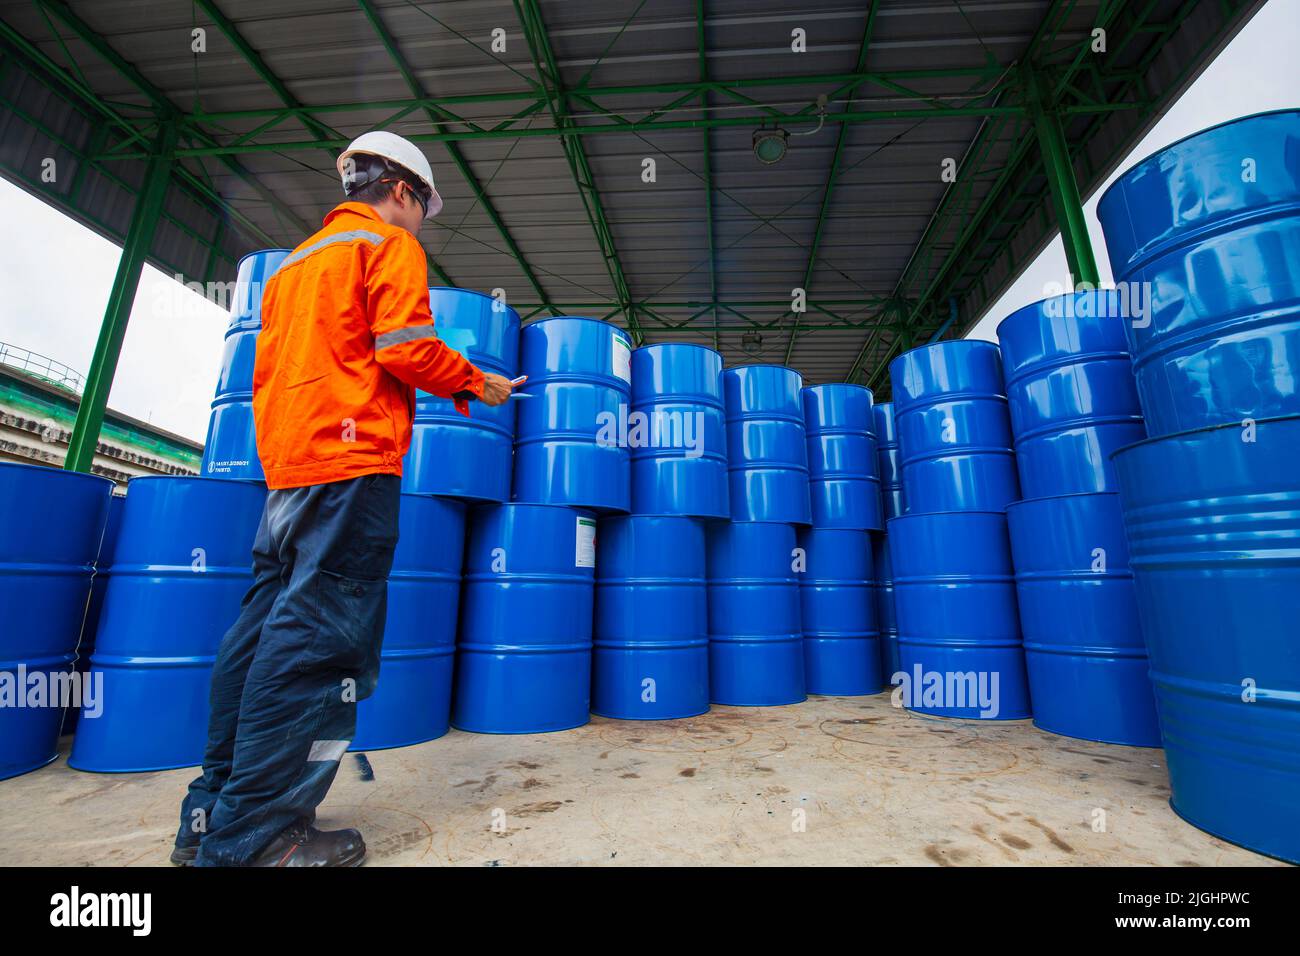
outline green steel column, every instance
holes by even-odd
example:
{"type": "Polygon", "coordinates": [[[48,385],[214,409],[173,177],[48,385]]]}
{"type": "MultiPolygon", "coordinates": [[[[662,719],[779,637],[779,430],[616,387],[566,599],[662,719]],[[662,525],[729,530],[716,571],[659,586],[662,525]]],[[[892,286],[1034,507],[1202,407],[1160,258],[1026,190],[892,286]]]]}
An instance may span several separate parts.
{"type": "Polygon", "coordinates": [[[1070,271],[1075,283],[1088,283],[1095,287],[1100,284],[1100,277],[1091,244],[1085,215],[1066,140],[1059,116],[1047,93],[1048,85],[1031,69],[1027,74],[1030,108],[1070,271]]]}
{"type": "Polygon", "coordinates": [[[90,472],[104,416],[107,402],[139,280],[160,216],[173,165],[173,150],[176,143],[176,132],[173,123],[165,123],[147,164],[146,174],[135,206],[104,316],[84,391],[80,403],[64,466],[68,471],[90,472]]]}

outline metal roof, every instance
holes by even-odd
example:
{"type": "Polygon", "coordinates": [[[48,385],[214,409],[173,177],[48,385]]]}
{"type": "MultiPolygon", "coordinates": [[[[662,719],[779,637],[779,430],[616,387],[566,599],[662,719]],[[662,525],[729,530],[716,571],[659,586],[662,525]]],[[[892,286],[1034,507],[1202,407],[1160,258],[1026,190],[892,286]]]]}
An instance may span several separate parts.
{"type": "Polygon", "coordinates": [[[150,260],[188,280],[230,280],[238,255],[268,245],[296,245],[341,197],[332,161],[342,145],[368,128],[385,127],[420,141],[432,159],[446,209],[422,234],[434,282],[501,290],[524,316],[576,313],[606,318],[649,340],[716,344],[729,362],[788,362],[811,383],[851,379],[882,387],[887,360],[913,343],[967,329],[1057,231],[1048,184],[1034,136],[1031,84],[1038,83],[1065,132],[1080,189],[1086,196],[1264,0],[557,0],[196,0],[192,2],[0,0],[0,173],[117,242],[123,241],[148,156],[165,126],[176,131],[176,161],[150,260]],[[766,167],[753,156],[752,133],[765,123],[791,133],[785,159],[766,167]],[[1091,51],[1095,27],[1106,30],[1106,52],[1091,51]],[[58,163],[54,183],[41,178],[46,156],[58,163]],[[791,50],[795,29],[806,31],[806,53],[791,50]],[[792,309],[794,289],[806,289],[806,312],[792,309]],[[945,159],[956,163],[956,182],[941,178],[945,159]],[[194,29],[203,30],[204,52],[191,49],[194,29]],[[646,159],[654,159],[654,182],[642,179],[646,159]]]}

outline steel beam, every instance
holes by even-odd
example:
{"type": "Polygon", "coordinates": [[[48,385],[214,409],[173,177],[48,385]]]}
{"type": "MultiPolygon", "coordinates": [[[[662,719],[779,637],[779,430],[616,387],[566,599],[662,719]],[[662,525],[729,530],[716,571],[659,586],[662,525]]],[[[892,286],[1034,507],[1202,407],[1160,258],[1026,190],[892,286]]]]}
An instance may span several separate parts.
{"type": "Polygon", "coordinates": [[[1075,284],[1100,285],[1100,276],[1089,236],[1087,223],[1066,138],[1055,104],[1048,99],[1050,84],[1032,67],[1027,70],[1026,80],[1027,94],[1035,127],[1037,140],[1046,174],[1071,275],[1075,284]]]}
{"type": "MultiPolygon", "coordinates": [[[[196,0],[197,4],[213,22],[244,59],[288,108],[301,111],[304,107],[258,53],[239,32],[234,23],[224,14],[213,0],[196,0]]],[[[338,139],[339,133],[304,112],[298,112],[297,116],[304,127],[318,140],[338,139]]]]}
{"type": "MultiPolygon", "coordinates": [[[[710,299],[713,304],[711,310],[713,329],[713,346],[715,350],[720,350],[720,331],[717,301],[717,278],[713,210],[713,192],[711,150],[711,132],[706,128],[703,132],[703,152],[702,171],[706,194],[705,200],[706,230],[710,272],[710,299]]],[[[709,78],[706,37],[704,0],[696,0],[697,49],[700,83],[707,83],[709,78]]],[[[706,88],[699,93],[701,105],[706,111],[709,105],[709,94],[706,88]]]]}
{"type": "MultiPolygon", "coordinates": [[[[495,227],[528,282],[543,303],[549,303],[549,296],[544,289],[477,178],[455,142],[447,141],[443,144],[449,157],[495,227]]],[[[358,0],[361,9],[372,25],[414,97],[422,100],[427,94],[371,0],[358,0]]],[[[424,110],[436,129],[446,118],[446,114],[433,105],[427,105],[424,110]]],[[[560,314],[552,308],[552,314],[560,314]]]]}
{"type": "Polygon", "coordinates": [[[643,339],[636,311],[597,187],[580,138],[576,133],[580,128],[568,113],[566,94],[537,0],[514,0],[514,5],[528,43],[538,80],[542,84],[555,127],[562,132],[561,140],[579,193],[592,226],[618,302],[624,313],[634,343],[640,345],[643,339]]]}
{"type": "Polygon", "coordinates": [[[146,167],[145,178],[138,196],[112,287],[70,440],[64,467],[69,471],[89,472],[92,466],[109,394],[142,270],[146,260],[163,207],[173,162],[171,151],[176,141],[176,129],[170,124],[164,124],[155,147],[155,152],[146,167]]]}
{"type": "MultiPolygon", "coordinates": [[[[819,210],[813,238],[810,248],[802,283],[805,295],[809,293],[825,224],[833,194],[848,130],[848,124],[841,124],[838,129],[835,145],[819,210]]],[[[864,71],[868,52],[871,42],[875,19],[879,5],[879,0],[871,0],[866,16],[855,72],[860,73],[864,71]]],[[[787,345],[783,364],[789,364],[799,329],[799,322],[796,314],[787,345]]]]}
{"type": "MultiPolygon", "coordinates": [[[[142,75],[137,68],[123,57],[61,0],[37,0],[57,16],[120,75],[147,97],[161,118],[172,123],[179,123],[183,118],[183,113],[164,92],[142,75]]],[[[274,207],[280,215],[307,234],[316,230],[309,226],[241,164],[231,156],[222,156],[223,165],[274,207]]],[[[217,141],[210,134],[191,125],[186,129],[209,146],[217,141]]],[[[127,158],[132,154],[123,154],[114,158],[127,158]]],[[[179,145],[172,155],[179,156],[179,145]]],[[[148,159],[148,154],[133,157],[148,159]]],[[[177,162],[176,170],[182,169],[177,162]]]]}

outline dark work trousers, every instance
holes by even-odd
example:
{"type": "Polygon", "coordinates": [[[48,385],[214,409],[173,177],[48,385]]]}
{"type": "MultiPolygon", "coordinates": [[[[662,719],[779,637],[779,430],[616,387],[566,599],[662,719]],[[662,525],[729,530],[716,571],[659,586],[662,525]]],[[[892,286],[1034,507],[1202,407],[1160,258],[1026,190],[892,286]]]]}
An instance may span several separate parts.
{"type": "Polygon", "coordinates": [[[397,541],[400,479],[392,475],[371,475],[338,482],[269,492],[253,551],[254,582],[243,601],[240,616],[222,639],[212,674],[208,736],[202,772],[191,784],[182,804],[177,846],[199,846],[197,866],[246,866],[289,825],[312,823],[355,732],[356,702],[370,695],[377,681],[386,610],[387,581],[397,541]]]}

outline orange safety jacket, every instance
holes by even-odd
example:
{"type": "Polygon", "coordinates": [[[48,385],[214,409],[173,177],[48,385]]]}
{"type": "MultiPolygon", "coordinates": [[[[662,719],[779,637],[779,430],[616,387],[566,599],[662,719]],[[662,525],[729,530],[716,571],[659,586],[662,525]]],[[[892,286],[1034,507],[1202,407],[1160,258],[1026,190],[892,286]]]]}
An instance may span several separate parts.
{"type": "MultiPolygon", "coordinates": [[[[402,458],[410,446],[416,387],[448,399],[465,392],[482,397],[484,374],[438,338],[429,305],[426,254],[414,234],[385,222],[365,203],[344,202],[326,215],[322,229],[298,246],[267,282],[262,301],[262,329],[257,340],[253,403],[257,448],[269,489],[279,489],[333,482],[376,473],[402,475],[402,458]]],[[[468,416],[468,404],[463,395],[456,397],[456,409],[468,416]]]]}

